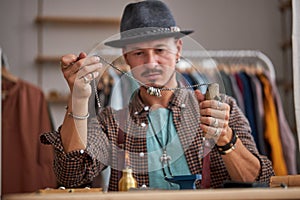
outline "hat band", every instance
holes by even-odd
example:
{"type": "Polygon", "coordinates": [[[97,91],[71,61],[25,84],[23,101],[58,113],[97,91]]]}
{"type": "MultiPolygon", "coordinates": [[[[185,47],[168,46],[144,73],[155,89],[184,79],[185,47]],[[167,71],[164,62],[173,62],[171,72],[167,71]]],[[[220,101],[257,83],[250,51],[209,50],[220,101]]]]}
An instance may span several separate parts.
{"type": "MultiPolygon", "coordinates": [[[[180,28],[176,26],[172,26],[174,27],[165,28],[161,27],[161,28],[150,27],[146,28],[147,29],[148,30],[142,31],[137,31],[134,29],[131,31],[126,31],[121,33],[122,38],[134,37],[137,36],[150,34],[163,33],[180,32],[180,28]]],[[[145,28],[141,28],[142,29],[145,29],[145,28]]]]}

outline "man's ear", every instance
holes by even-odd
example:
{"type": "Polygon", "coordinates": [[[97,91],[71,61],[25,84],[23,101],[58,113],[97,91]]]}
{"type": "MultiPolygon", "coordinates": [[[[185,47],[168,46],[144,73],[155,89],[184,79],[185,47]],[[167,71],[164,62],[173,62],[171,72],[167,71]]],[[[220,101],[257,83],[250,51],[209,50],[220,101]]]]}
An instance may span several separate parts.
{"type": "Polygon", "coordinates": [[[182,51],[182,45],[183,43],[181,39],[178,39],[176,42],[177,51],[176,58],[176,59],[180,59],[182,51]]]}

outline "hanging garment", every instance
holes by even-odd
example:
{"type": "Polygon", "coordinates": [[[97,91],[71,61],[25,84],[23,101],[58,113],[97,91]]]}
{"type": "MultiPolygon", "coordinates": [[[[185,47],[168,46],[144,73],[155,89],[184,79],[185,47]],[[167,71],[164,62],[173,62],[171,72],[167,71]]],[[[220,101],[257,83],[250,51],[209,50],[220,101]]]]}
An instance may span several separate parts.
{"type": "Polygon", "coordinates": [[[48,187],[56,187],[56,181],[52,166],[53,156],[53,149],[40,143],[39,137],[42,132],[47,132],[51,131],[51,125],[47,105],[43,94],[39,88],[24,81],[19,79],[16,83],[10,85],[4,84],[2,79],[2,92],[5,88],[5,96],[2,100],[2,194],[32,192],[48,187]]]}
{"type": "MultiPolygon", "coordinates": [[[[276,86],[275,86],[274,82],[270,81],[271,86],[272,84],[272,92],[274,96],[275,103],[277,110],[278,118],[278,122],[280,130],[280,134],[283,152],[286,165],[288,170],[288,174],[297,174],[297,162],[296,157],[297,159],[296,150],[296,141],[287,121],[283,110],[282,104],[279,93],[276,86]]],[[[270,80],[270,75],[266,72],[266,77],[270,80]]]]}
{"type": "Polygon", "coordinates": [[[221,74],[222,79],[225,89],[226,94],[235,98],[236,100],[236,96],[235,96],[231,81],[229,75],[223,71],[220,71],[220,76],[221,74]]]}
{"type": "Polygon", "coordinates": [[[245,107],[245,114],[250,124],[251,129],[251,133],[254,138],[256,144],[258,144],[257,128],[256,125],[254,107],[253,95],[251,86],[250,81],[248,76],[245,72],[241,72],[237,74],[236,75],[236,79],[237,77],[240,79],[238,79],[241,85],[243,98],[245,107]]]}
{"type": "Polygon", "coordinates": [[[244,114],[245,112],[245,108],[243,100],[243,97],[241,91],[240,91],[236,80],[234,76],[235,75],[231,75],[229,76],[230,78],[232,87],[235,94],[236,100],[239,107],[241,109],[244,114]]]}
{"type": "Polygon", "coordinates": [[[268,156],[265,145],[264,132],[264,114],[262,90],[262,86],[260,81],[256,76],[256,75],[251,74],[249,75],[250,79],[249,78],[252,90],[253,95],[254,105],[255,119],[257,131],[257,146],[260,153],[264,155],[268,156]]]}
{"type": "Polygon", "coordinates": [[[272,86],[271,86],[269,81],[263,74],[259,74],[258,77],[263,85],[264,99],[265,122],[265,132],[264,136],[266,141],[270,147],[270,153],[271,159],[273,163],[273,167],[276,175],[287,175],[287,170],[283,154],[282,145],[279,130],[277,115],[275,104],[272,92],[272,86]]]}

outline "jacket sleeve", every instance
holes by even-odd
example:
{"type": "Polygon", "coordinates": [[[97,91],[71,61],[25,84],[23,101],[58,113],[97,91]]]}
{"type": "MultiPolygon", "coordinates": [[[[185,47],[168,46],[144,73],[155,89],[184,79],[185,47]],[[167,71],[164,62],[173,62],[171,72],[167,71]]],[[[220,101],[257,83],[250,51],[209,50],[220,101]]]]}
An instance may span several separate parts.
{"type": "Polygon", "coordinates": [[[61,139],[60,134],[60,128],[56,131],[42,134],[40,138],[41,142],[45,144],[53,145],[55,152],[54,160],[53,165],[55,174],[60,185],[62,185],[65,187],[80,187],[91,183],[94,177],[98,175],[108,162],[109,154],[109,144],[108,139],[106,135],[99,124],[99,122],[96,117],[89,120],[88,125],[88,140],[87,149],[77,150],[67,153],[64,150],[61,139]]]}

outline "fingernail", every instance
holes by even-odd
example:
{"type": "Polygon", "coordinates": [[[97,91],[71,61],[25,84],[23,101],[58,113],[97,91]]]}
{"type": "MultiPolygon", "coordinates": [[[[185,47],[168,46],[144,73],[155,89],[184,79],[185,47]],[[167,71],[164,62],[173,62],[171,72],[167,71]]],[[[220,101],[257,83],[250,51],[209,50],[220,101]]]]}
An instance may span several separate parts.
{"type": "Polygon", "coordinates": [[[97,70],[94,75],[96,76],[94,77],[98,77],[99,73],[97,70]]]}

